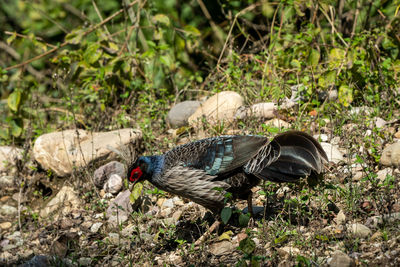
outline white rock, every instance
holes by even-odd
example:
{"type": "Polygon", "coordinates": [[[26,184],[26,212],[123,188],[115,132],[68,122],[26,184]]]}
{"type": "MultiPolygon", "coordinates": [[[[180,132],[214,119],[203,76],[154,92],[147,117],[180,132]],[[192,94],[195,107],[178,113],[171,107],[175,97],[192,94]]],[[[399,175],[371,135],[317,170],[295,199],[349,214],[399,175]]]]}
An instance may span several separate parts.
{"type": "Polygon", "coordinates": [[[4,188],[6,189],[8,187],[12,187],[14,184],[14,178],[13,176],[9,176],[5,175],[6,176],[1,176],[0,179],[0,188],[4,188]]]}
{"type": "Polygon", "coordinates": [[[0,146],[0,172],[5,171],[11,166],[15,166],[16,160],[21,159],[22,159],[22,156],[23,150],[19,148],[8,146],[0,146]]]}
{"type": "Polygon", "coordinates": [[[218,256],[224,255],[232,253],[233,250],[235,250],[235,248],[231,242],[225,240],[223,241],[211,244],[209,250],[213,255],[218,256]]]}
{"type": "Polygon", "coordinates": [[[115,130],[117,131],[92,133],[82,130],[68,130],[60,132],[56,132],[42,135],[35,142],[33,150],[33,156],[41,165],[45,169],[52,169],[58,176],[65,176],[69,174],[73,171],[74,166],[79,167],[85,166],[93,160],[110,154],[111,152],[108,148],[108,146],[118,149],[122,145],[124,145],[142,138],[142,134],[139,130],[129,129],[115,130]]]}
{"type": "Polygon", "coordinates": [[[123,184],[123,181],[121,177],[117,174],[112,174],[105,184],[104,185],[104,191],[107,192],[114,194],[118,193],[122,188],[123,184]]]}
{"type": "Polygon", "coordinates": [[[124,222],[128,219],[129,214],[133,211],[130,201],[130,193],[132,193],[128,190],[119,193],[115,199],[111,202],[106,212],[106,215],[108,219],[108,221],[111,225],[116,226],[124,222]]]}
{"type": "Polygon", "coordinates": [[[12,216],[17,214],[17,208],[14,207],[9,205],[2,205],[0,208],[0,214],[8,216],[12,216]]]}
{"type": "Polygon", "coordinates": [[[327,142],[329,140],[328,135],[324,134],[319,134],[312,136],[317,140],[323,142],[327,142]]]}
{"type": "Polygon", "coordinates": [[[343,211],[341,209],[338,214],[336,216],[336,222],[337,224],[341,224],[345,223],[346,219],[346,217],[343,211]]]}
{"type": "Polygon", "coordinates": [[[238,108],[243,105],[243,99],[238,93],[230,91],[225,91],[217,94],[213,96],[200,105],[200,107],[189,117],[188,121],[190,126],[196,126],[201,125],[201,121],[204,115],[207,122],[211,124],[215,124],[221,121],[225,121],[230,122],[234,120],[235,114],[238,108]]]}
{"type": "Polygon", "coordinates": [[[400,165],[400,142],[397,142],[386,147],[382,153],[382,155],[380,161],[382,165],[389,166],[399,167],[400,165]]]}
{"type": "Polygon", "coordinates": [[[278,254],[282,257],[295,256],[299,254],[300,254],[300,250],[298,248],[292,247],[284,247],[277,249],[278,254]]]}
{"type": "Polygon", "coordinates": [[[355,223],[350,226],[350,228],[351,232],[356,236],[363,238],[365,238],[371,235],[371,230],[366,226],[362,224],[358,223],[355,223]]]}
{"type": "Polygon", "coordinates": [[[92,262],[91,258],[87,257],[82,257],[80,258],[79,259],[79,265],[82,266],[90,266],[91,262],[92,262]]]}
{"type": "Polygon", "coordinates": [[[239,119],[252,118],[258,118],[271,119],[275,117],[277,111],[277,107],[275,103],[270,102],[268,103],[260,103],[254,104],[251,106],[247,108],[243,107],[240,107],[237,111],[235,117],[239,119]]]}
{"type": "Polygon", "coordinates": [[[111,243],[111,244],[115,245],[118,245],[120,241],[120,238],[118,233],[109,233],[108,238],[111,243]]]}
{"type": "Polygon", "coordinates": [[[167,123],[173,128],[178,128],[187,125],[188,119],[199,107],[201,102],[197,101],[184,101],[177,104],[171,108],[167,115],[167,123]]]}
{"type": "Polygon", "coordinates": [[[382,170],[379,170],[377,173],[377,177],[380,181],[384,182],[387,176],[387,175],[391,175],[392,173],[392,169],[390,168],[386,168],[382,170]]]}
{"type": "Polygon", "coordinates": [[[49,201],[45,207],[45,208],[40,211],[40,216],[43,217],[48,217],[51,213],[56,212],[54,211],[60,212],[63,214],[67,214],[71,212],[73,210],[79,209],[83,206],[81,200],[76,193],[72,187],[68,186],[63,186],[57,194],[49,201]]]}
{"type": "Polygon", "coordinates": [[[93,233],[97,233],[100,228],[103,224],[104,223],[98,222],[96,223],[95,223],[91,226],[90,231],[93,233]]]}
{"type": "Polygon", "coordinates": [[[352,259],[346,254],[341,251],[338,250],[334,252],[330,261],[329,262],[329,266],[332,267],[348,267],[355,266],[355,265],[352,259]]]}
{"type": "Polygon", "coordinates": [[[162,204],[161,208],[172,208],[174,207],[174,203],[173,199],[166,199],[162,204]]]}
{"type": "Polygon", "coordinates": [[[379,128],[383,128],[387,123],[386,121],[379,117],[376,117],[375,122],[376,127],[379,128]]]}
{"type": "Polygon", "coordinates": [[[329,143],[323,142],[320,143],[326,153],[328,157],[329,161],[331,161],[335,163],[337,163],[344,160],[344,158],[342,154],[337,147],[329,143]]]}

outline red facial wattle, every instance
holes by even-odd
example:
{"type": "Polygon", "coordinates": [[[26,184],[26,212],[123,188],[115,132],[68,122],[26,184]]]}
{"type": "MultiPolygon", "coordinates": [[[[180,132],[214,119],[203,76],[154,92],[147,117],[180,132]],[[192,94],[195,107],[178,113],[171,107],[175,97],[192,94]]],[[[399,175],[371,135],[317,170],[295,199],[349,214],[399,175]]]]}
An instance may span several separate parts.
{"type": "Polygon", "coordinates": [[[139,168],[141,167],[137,167],[137,168],[132,170],[130,176],[129,180],[132,182],[134,182],[138,181],[140,177],[141,177],[143,173],[141,169],[139,168]]]}

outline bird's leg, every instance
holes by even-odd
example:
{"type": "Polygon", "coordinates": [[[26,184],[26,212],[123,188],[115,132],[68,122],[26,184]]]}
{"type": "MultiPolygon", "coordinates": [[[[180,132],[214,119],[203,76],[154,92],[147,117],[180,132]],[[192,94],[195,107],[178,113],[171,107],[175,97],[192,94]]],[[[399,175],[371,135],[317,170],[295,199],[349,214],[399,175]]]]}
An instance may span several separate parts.
{"type": "Polygon", "coordinates": [[[221,220],[216,220],[204,234],[194,243],[194,246],[197,247],[203,243],[210,234],[216,230],[219,226],[221,222],[219,221],[221,220]]]}
{"type": "Polygon", "coordinates": [[[251,190],[250,192],[247,199],[248,208],[248,212],[249,212],[251,218],[255,217],[254,216],[253,208],[252,203],[252,194],[253,194],[251,190]]]}

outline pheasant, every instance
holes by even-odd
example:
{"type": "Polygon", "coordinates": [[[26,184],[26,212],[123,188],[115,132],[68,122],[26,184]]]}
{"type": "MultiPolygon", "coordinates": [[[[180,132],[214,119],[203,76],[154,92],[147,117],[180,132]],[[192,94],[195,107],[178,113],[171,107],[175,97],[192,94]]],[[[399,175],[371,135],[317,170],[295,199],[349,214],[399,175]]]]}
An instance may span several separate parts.
{"type": "Polygon", "coordinates": [[[297,131],[289,131],[277,135],[271,142],[265,136],[247,135],[236,135],[213,137],[204,139],[178,146],[162,155],[142,156],[137,158],[128,168],[127,176],[131,182],[135,183],[143,180],[147,180],[158,188],[191,200],[209,209],[213,212],[219,212],[224,206],[225,193],[230,192],[234,198],[248,200],[249,211],[252,216],[252,208],[251,204],[252,194],[251,189],[263,180],[267,180],[275,182],[292,182],[304,177],[314,174],[320,174],[323,170],[323,164],[328,161],[327,156],[320,144],[311,136],[303,132],[297,131]]]}

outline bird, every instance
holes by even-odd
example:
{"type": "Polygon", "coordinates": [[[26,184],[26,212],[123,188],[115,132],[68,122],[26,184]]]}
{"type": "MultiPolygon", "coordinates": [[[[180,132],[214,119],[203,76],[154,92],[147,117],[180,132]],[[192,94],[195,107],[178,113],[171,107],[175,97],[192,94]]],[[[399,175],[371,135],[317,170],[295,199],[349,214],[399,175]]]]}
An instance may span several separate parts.
{"type": "Polygon", "coordinates": [[[135,183],[146,180],[161,190],[186,198],[207,208],[214,213],[220,212],[224,208],[226,194],[230,193],[233,198],[247,200],[249,212],[252,216],[252,188],[258,185],[261,181],[284,182],[295,182],[301,178],[322,173],[324,169],[324,164],[328,162],[328,157],[318,141],[305,132],[292,130],[278,134],[272,139],[259,135],[226,135],[203,139],[178,146],[161,155],[153,155],[136,157],[128,166],[127,176],[130,182],[135,183]]]}

